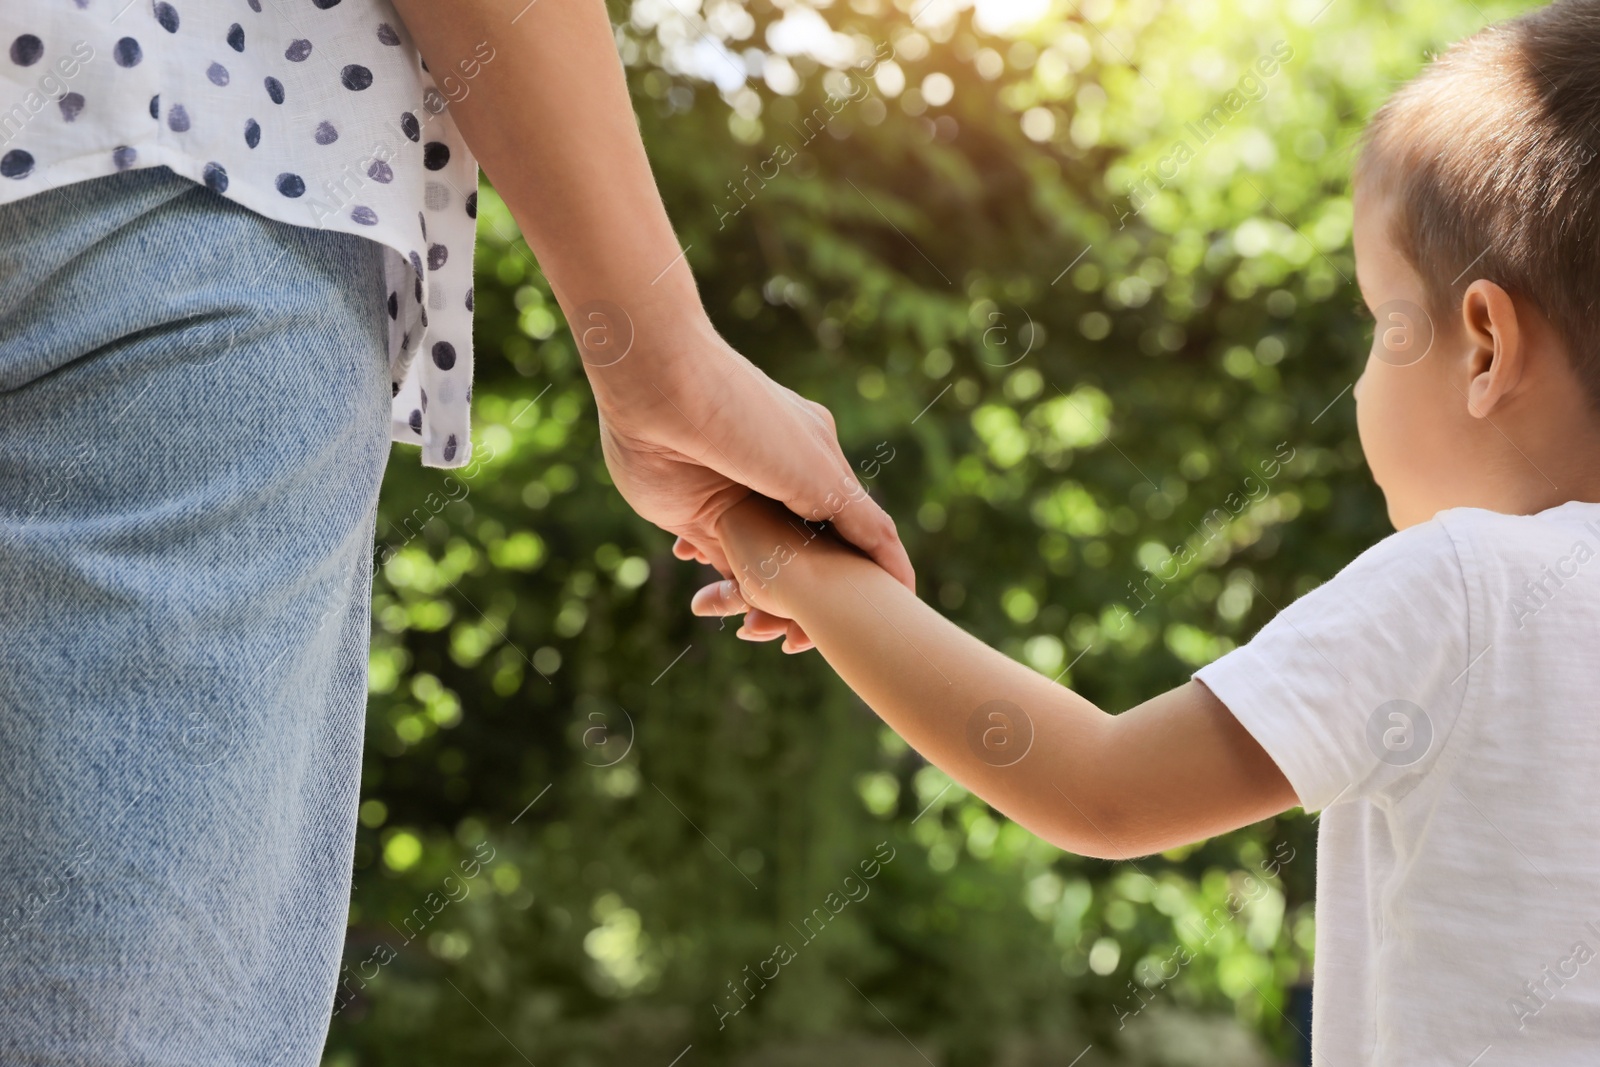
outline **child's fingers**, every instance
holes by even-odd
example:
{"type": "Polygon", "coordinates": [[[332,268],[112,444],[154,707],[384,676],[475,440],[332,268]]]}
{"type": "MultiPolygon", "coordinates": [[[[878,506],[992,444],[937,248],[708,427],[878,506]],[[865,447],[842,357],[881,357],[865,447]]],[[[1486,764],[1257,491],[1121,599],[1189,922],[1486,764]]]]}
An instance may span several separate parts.
{"type": "Polygon", "coordinates": [[[680,536],[676,539],[672,550],[675,557],[681,560],[706,563],[707,561],[703,553],[691,542],[685,538],[680,536]]]}
{"type": "Polygon", "coordinates": [[[744,614],[751,610],[739,593],[736,583],[726,579],[703,587],[694,594],[691,601],[691,611],[697,616],[721,617],[744,614]]]}
{"type": "Polygon", "coordinates": [[[720,617],[744,614],[745,618],[737,632],[742,639],[752,641],[767,641],[784,638],[783,651],[796,654],[815,647],[802,628],[795,622],[749,606],[739,593],[736,583],[730,580],[724,580],[703,587],[695,593],[691,601],[691,610],[697,616],[720,617]]]}
{"type": "Polygon", "coordinates": [[[782,648],[785,653],[796,654],[809,650],[815,646],[798,623],[788,619],[787,636],[782,648]]]}
{"type": "Polygon", "coordinates": [[[789,621],[781,617],[773,615],[758,608],[752,608],[746,615],[745,620],[738,631],[738,636],[743,640],[764,642],[786,637],[788,631],[789,621]]]}

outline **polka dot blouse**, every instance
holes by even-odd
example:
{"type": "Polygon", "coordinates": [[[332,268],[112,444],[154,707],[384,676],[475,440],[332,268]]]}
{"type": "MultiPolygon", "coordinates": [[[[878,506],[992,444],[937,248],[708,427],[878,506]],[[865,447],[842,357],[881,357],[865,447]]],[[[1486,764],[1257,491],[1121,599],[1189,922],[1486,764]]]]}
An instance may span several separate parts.
{"type": "MultiPolygon", "coordinates": [[[[43,190],[132,168],[163,165],[263,215],[285,222],[362,235],[386,245],[386,293],[394,439],[420,445],[425,466],[456,467],[468,462],[472,363],[473,267],[478,169],[450,116],[444,97],[388,0],[56,0],[0,7],[0,204],[43,190]]],[[[487,42],[440,80],[453,93],[494,55],[487,42]]]]}

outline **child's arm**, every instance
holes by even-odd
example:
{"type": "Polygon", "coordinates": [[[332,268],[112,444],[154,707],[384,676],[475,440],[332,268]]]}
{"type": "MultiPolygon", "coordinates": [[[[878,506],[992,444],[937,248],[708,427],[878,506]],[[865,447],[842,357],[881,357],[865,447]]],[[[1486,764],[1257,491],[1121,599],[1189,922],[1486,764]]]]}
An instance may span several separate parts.
{"type": "Polygon", "coordinates": [[[696,599],[697,613],[723,615],[754,606],[792,618],[802,626],[832,667],[888,724],[931,762],[1038,836],[1076,854],[1118,859],[1155,852],[1247,825],[1297,805],[1297,798],[1281,771],[1237,720],[1204,686],[1192,681],[1115,717],[975,639],[931,609],[874,563],[828,536],[814,536],[782,508],[754,495],[722,516],[720,532],[738,583],[712,587],[696,599]]]}

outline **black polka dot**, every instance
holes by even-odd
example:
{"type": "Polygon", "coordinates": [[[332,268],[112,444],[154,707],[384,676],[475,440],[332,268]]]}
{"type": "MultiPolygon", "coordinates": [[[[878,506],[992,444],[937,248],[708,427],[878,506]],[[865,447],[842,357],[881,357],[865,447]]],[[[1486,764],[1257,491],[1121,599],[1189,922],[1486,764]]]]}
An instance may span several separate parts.
{"type": "Polygon", "coordinates": [[[342,0],[313,0],[314,6],[321,10],[327,10],[337,5],[342,0]]]}
{"type": "Polygon", "coordinates": [[[428,405],[428,398],[425,389],[419,389],[421,400],[421,410],[426,412],[428,405]]]}
{"type": "Polygon", "coordinates": [[[357,223],[365,225],[375,225],[379,221],[376,213],[370,207],[358,205],[351,210],[350,217],[357,223]]]}
{"type": "Polygon", "coordinates": [[[419,285],[423,274],[423,269],[421,260],[419,254],[415,250],[408,252],[408,258],[412,266],[419,285]]]}
{"type": "Polygon", "coordinates": [[[207,77],[215,86],[225,86],[229,84],[230,78],[228,70],[218,62],[212,62],[207,69],[207,77]]]}
{"type": "Polygon", "coordinates": [[[443,459],[447,462],[453,461],[456,455],[458,447],[456,434],[449,434],[443,449],[443,459]]]}
{"type": "MultiPolygon", "coordinates": [[[[420,306],[419,309],[420,323],[425,328],[429,325],[429,321],[426,306],[420,306]]],[[[421,300],[420,294],[417,300],[421,300]]]]}
{"type": "Polygon", "coordinates": [[[422,413],[420,409],[413,409],[408,420],[408,424],[412,431],[420,435],[421,431],[422,413]]]}
{"type": "Polygon", "coordinates": [[[423,212],[419,211],[417,214],[421,236],[425,241],[427,238],[427,230],[425,218],[423,212]]]}
{"type": "Polygon", "coordinates": [[[245,35],[242,26],[237,23],[233,23],[227,32],[226,41],[234,51],[241,53],[245,50],[245,35]]]}
{"type": "Polygon", "coordinates": [[[253,12],[260,13],[262,10],[261,0],[248,0],[248,3],[253,12]]]}
{"type": "MultiPolygon", "coordinates": [[[[414,298],[419,304],[422,300],[422,282],[419,277],[414,280],[414,298]]],[[[426,325],[425,316],[424,310],[424,325],[426,325]]]]}
{"type": "Polygon", "coordinates": [[[286,59],[292,62],[302,62],[311,54],[313,46],[309,40],[303,39],[296,39],[290,43],[284,54],[286,59]]]}
{"type": "Polygon", "coordinates": [[[85,105],[85,99],[82,94],[75,92],[69,92],[60,99],[59,105],[63,121],[74,122],[82,111],[85,105]]]}
{"type": "Polygon", "coordinates": [[[465,295],[465,303],[466,309],[470,312],[474,311],[474,287],[469,287],[465,295]]]}
{"type": "Polygon", "coordinates": [[[442,142],[428,142],[424,147],[423,158],[424,165],[428,170],[435,171],[439,170],[446,166],[450,158],[450,148],[442,142]]]}
{"type": "Polygon", "coordinates": [[[388,297],[387,304],[388,314],[392,320],[397,320],[398,312],[398,296],[396,292],[391,291],[388,297]]]}
{"type": "Polygon", "coordinates": [[[313,137],[318,145],[323,145],[331,144],[338,140],[339,135],[332,123],[325,120],[318,123],[313,137]]]}
{"type": "Polygon", "coordinates": [[[124,171],[134,166],[137,160],[137,150],[129,146],[120,146],[113,150],[112,157],[115,168],[119,171],[124,171]]]}
{"type": "Polygon", "coordinates": [[[221,164],[214,162],[208,162],[203,169],[204,184],[214,192],[221,194],[225,192],[228,186],[228,176],[226,170],[221,164]]]}
{"type": "Polygon", "coordinates": [[[400,389],[400,382],[391,381],[391,396],[397,396],[400,389]]]}
{"type": "Polygon", "coordinates": [[[26,177],[34,168],[34,157],[27,151],[20,149],[14,149],[0,156],[0,176],[12,179],[20,179],[26,177]]]}
{"type": "Polygon", "coordinates": [[[30,66],[39,61],[44,51],[43,41],[37,36],[32,34],[24,34],[19,36],[12,42],[9,51],[11,61],[18,66],[30,66]]]}
{"type": "Polygon", "coordinates": [[[123,37],[116,42],[113,48],[113,57],[116,64],[125,68],[131,68],[139,64],[142,59],[142,49],[137,40],[132,37],[123,37]]]}
{"type": "Polygon", "coordinates": [[[432,346],[431,353],[435,365],[442,370],[450,370],[456,363],[456,353],[453,345],[446,341],[439,341],[432,346]]]}
{"type": "Polygon", "coordinates": [[[377,31],[377,38],[383,44],[389,46],[397,46],[402,43],[398,34],[388,22],[378,24],[377,31]]]}
{"type": "Polygon", "coordinates": [[[261,128],[258,122],[252,118],[246,120],[244,132],[246,145],[252,149],[258,146],[261,138],[261,128]]]}
{"type": "Polygon", "coordinates": [[[414,114],[410,112],[404,112],[400,119],[400,127],[409,140],[416,142],[420,139],[420,126],[414,114]]]}
{"type": "Polygon", "coordinates": [[[150,116],[154,119],[159,119],[159,104],[160,98],[158,94],[151,97],[148,108],[150,116]]]}
{"type": "Polygon", "coordinates": [[[170,129],[175,132],[187,132],[191,127],[191,121],[185,107],[179,103],[168,108],[167,123],[170,129]]]}
{"type": "Polygon", "coordinates": [[[154,14],[159,24],[170,33],[176,33],[179,28],[179,16],[177,11],[170,3],[159,2],[154,5],[154,14]]]}
{"type": "Polygon", "coordinates": [[[389,164],[382,160],[375,160],[368,169],[367,174],[372,180],[384,184],[392,182],[394,175],[393,171],[389,164]]]}
{"type": "Polygon", "coordinates": [[[373,81],[373,75],[369,68],[358,64],[351,64],[344,67],[341,72],[341,82],[345,88],[354,91],[361,91],[370,87],[373,81]]]}
{"type": "Polygon", "coordinates": [[[285,91],[281,82],[274,77],[268,76],[264,81],[265,89],[273,103],[281,105],[285,98],[285,91]]]}
{"type": "Polygon", "coordinates": [[[400,346],[402,351],[405,351],[409,349],[411,336],[409,332],[404,332],[400,346]]]}
{"type": "Polygon", "coordinates": [[[278,175],[275,181],[276,188],[284,197],[297,198],[304,194],[306,186],[304,181],[300,176],[293,173],[285,172],[278,175]]]}
{"type": "Polygon", "coordinates": [[[475,191],[468,195],[465,202],[466,212],[470,217],[475,219],[477,215],[478,197],[478,193],[475,191]]]}
{"type": "Polygon", "coordinates": [[[438,270],[444,265],[448,257],[447,247],[438,243],[430,245],[428,252],[428,266],[430,270],[438,270]]]}

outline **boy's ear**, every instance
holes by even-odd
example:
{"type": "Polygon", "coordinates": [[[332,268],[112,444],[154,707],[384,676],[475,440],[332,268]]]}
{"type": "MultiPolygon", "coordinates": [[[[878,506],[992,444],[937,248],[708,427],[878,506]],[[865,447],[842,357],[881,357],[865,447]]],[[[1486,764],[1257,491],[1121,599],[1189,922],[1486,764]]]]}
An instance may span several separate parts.
{"type": "Polygon", "coordinates": [[[1467,288],[1462,301],[1462,318],[1467,345],[1465,397],[1469,413],[1476,418],[1488,418],[1520,384],[1526,363],[1526,333],[1519,319],[1517,306],[1509,293],[1492,281],[1477,279],[1467,288]]]}

